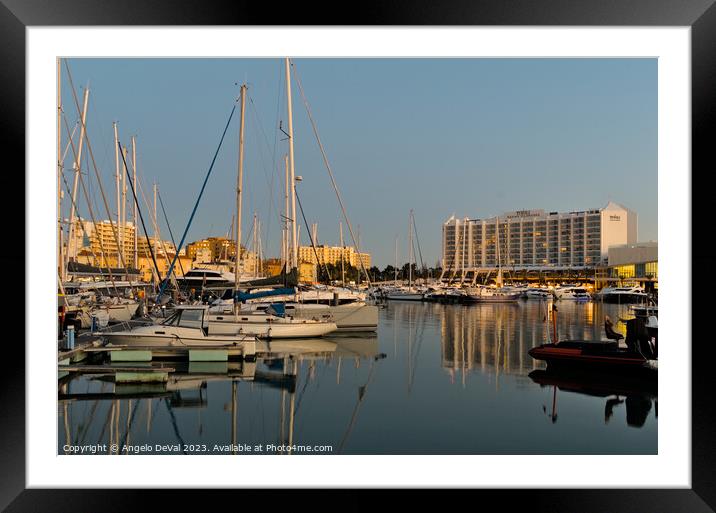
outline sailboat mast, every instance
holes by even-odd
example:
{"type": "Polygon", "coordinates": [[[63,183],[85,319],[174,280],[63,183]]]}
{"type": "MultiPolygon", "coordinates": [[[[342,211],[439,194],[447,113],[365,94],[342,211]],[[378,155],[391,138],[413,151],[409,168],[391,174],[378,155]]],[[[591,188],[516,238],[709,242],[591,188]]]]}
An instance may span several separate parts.
{"type": "Polygon", "coordinates": [[[288,57],[285,60],[287,100],[288,120],[289,161],[290,167],[291,206],[292,240],[292,267],[298,268],[298,239],[297,234],[296,211],[295,173],[294,150],[292,115],[291,81],[290,72],[290,61],[288,57]]]}
{"type": "Polygon", "coordinates": [[[345,269],[344,262],[345,248],[343,238],[342,226],[342,222],[339,221],[339,232],[340,236],[341,254],[341,259],[342,281],[342,286],[346,287],[345,286],[345,269]]]}
{"type": "Polygon", "coordinates": [[[288,243],[289,223],[289,159],[288,154],[284,155],[285,173],[285,188],[284,192],[285,200],[285,209],[283,233],[283,254],[284,260],[283,264],[285,265],[286,271],[288,271],[289,263],[288,243]]]}
{"type": "MultiPolygon", "coordinates": [[[[159,236],[158,232],[157,215],[157,185],[154,181],[153,188],[153,198],[154,202],[153,206],[154,228],[154,239],[153,244],[155,253],[157,251],[159,236]]],[[[159,281],[159,276],[157,276],[157,277],[159,281]]]]}
{"type": "Polygon", "coordinates": [[[253,249],[255,254],[254,257],[254,276],[257,276],[258,268],[258,242],[257,219],[257,215],[258,214],[254,213],[253,220],[253,249]]]}
{"type": "MultiPolygon", "coordinates": [[[[119,147],[118,138],[117,123],[113,122],[114,138],[115,164],[116,197],[117,213],[116,227],[118,227],[121,220],[121,207],[119,161],[119,147]]],[[[120,259],[119,250],[119,242],[117,242],[117,263],[120,259]]],[[[105,262],[105,265],[109,266],[109,262],[105,262]]]]}
{"type": "MultiPolygon", "coordinates": [[[[138,260],[138,241],[137,237],[138,233],[137,218],[137,204],[138,203],[134,202],[133,215],[134,236],[133,239],[133,265],[135,269],[138,269],[137,258],[138,260]]],[[[131,136],[132,152],[133,181],[133,183],[137,185],[136,153],[136,147],[135,136],[131,136]]],[[[155,217],[155,227],[156,225],[156,215],[155,217]]]]}
{"type": "Polygon", "coordinates": [[[395,257],[394,278],[395,284],[397,287],[398,266],[398,237],[396,234],[395,243],[395,257]]]}
{"type": "Polygon", "coordinates": [[[410,212],[409,225],[409,234],[408,232],[409,240],[409,263],[408,261],[409,269],[409,290],[413,289],[412,288],[412,262],[413,258],[412,239],[412,221],[413,211],[411,208],[410,212]]]}
{"type": "Polygon", "coordinates": [[[57,58],[57,63],[57,265],[61,283],[65,281],[65,272],[62,244],[62,226],[61,222],[62,212],[61,205],[62,191],[61,186],[62,168],[61,129],[62,102],[61,93],[61,58],[57,58]]]}
{"type": "MultiPolygon", "coordinates": [[[[243,84],[240,89],[241,105],[240,130],[239,135],[239,153],[238,164],[237,187],[237,203],[236,226],[236,254],[235,277],[235,290],[239,289],[239,269],[241,258],[241,217],[242,197],[241,193],[242,189],[243,171],[244,143],[245,106],[245,98],[247,86],[243,84]]],[[[236,306],[239,303],[235,302],[236,306]]]]}
{"type": "Polygon", "coordinates": [[[86,127],[86,117],[89,93],[89,88],[85,88],[84,95],[84,102],[82,116],[82,124],[80,134],[80,140],[74,166],[74,177],[72,195],[72,206],[70,210],[68,238],[67,243],[67,251],[65,257],[65,268],[69,260],[71,251],[70,247],[74,246],[74,226],[75,208],[77,204],[77,191],[80,174],[81,159],[86,127]]]}
{"type": "MultiPolygon", "coordinates": [[[[127,149],[126,147],[122,147],[121,151],[123,156],[122,169],[123,167],[122,180],[122,215],[121,224],[119,232],[120,240],[120,248],[123,262],[126,262],[126,236],[125,229],[126,225],[127,209],[127,171],[126,167],[127,149]]],[[[118,266],[119,268],[119,261],[118,266]]]]}

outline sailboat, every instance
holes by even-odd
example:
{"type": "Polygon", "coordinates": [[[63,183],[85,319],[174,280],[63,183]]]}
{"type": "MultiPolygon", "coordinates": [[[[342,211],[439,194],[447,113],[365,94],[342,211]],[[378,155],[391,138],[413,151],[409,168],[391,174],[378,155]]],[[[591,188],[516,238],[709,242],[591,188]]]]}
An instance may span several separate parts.
{"type": "MultiPolygon", "coordinates": [[[[256,297],[246,300],[239,311],[236,307],[236,315],[252,311],[264,311],[272,305],[280,303],[287,315],[296,320],[312,320],[337,325],[337,332],[373,332],[377,330],[378,320],[378,309],[375,305],[367,304],[365,295],[340,288],[324,288],[314,287],[270,297],[256,297]]],[[[286,85],[288,116],[288,136],[289,152],[285,160],[286,174],[285,207],[286,208],[283,250],[287,269],[292,268],[291,275],[297,275],[298,259],[298,243],[296,217],[296,201],[295,184],[299,177],[295,177],[293,151],[293,128],[292,117],[290,60],[285,58],[286,74],[286,85]]],[[[223,305],[233,301],[223,300],[223,305]]]]}
{"type": "Polygon", "coordinates": [[[241,259],[241,198],[243,175],[244,132],[245,108],[247,87],[245,83],[241,87],[241,113],[239,143],[239,155],[237,185],[236,260],[234,298],[230,311],[211,311],[207,312],[209,335],[252,335],[263,338],[291,338],[318,337],[335,331],[338,327],[335,323],[318,319],[297,319],[286,315],[276,309],[268,309],[262,312],[242,311],[238,300],[239,294],[240,265],[241,259]]]}
{"type": "Polygon", "coordinates": [[[408,234],[409,246],[409,260],[408,264],[409,272],[408,271],[409,279],[407,288],[405,287],[396,287],[395,289],[387,291],[385,297],[389,300],[418,301],[424,300],[425,290],[420,290],[413,286],[412,277],[412,268],[414,256],[412,241],[413,227],[413,211],[411,208],[410,213],[409,230],[408,234]]]}
{"type": "MultiPolygon", "coordinates": [[[[95,321],[101,328],[109,322],[127,322],[138,312],[139,302],[131,295],[140,285],[135,282],[118,282],[113,273],[129,275],[121,239],[122,231],[111,227],[117,248],[117,263],[125,269],[112,269],[109,264],[108,255],[100,237],[100,256],[105,264],[105,268],[89,266],[70,259],[71,252],[78,253],[76,229],[80,228],[85,238],[89,240],[78,207],[78,185],[80,185],[92,223],[96,227],[97,219],[93,211],[81,168],[82,156],[85,143],[91,155],[90,139],[86,127],[89,93],[89,87],[84,90],[82,110],[75,95],[75,103],[79,117],[80,131],[76,149],[68,128],[68,149],[73,149],[73,173],[72,188],[65,182],[71,200],[66,246],[63,250],[63,231],[61,225],[62,197],[60,183],[64,181],[63,170],[64,157],[61,148],[61,97],[58,89],[57,138],[58,164],[58,201],[57,205],[58,221],[58,309],[63,317],[62,324],[73,324],[77,327],[90,328],[95,321]],[[99,274],[108,273],[110,281],[94,282],[68,281],[68,274],[78,274],[84,272],[99,274]]],[[[115,155],[117,186],[117,226],[121,221],[126,226],[126,180],[123,190],[122,203],[120,203],[118,145],[115,144],[115,155]]],[[[136,183],[136,146],[132,138],[132,160],[134,179],[136,183]]],[[[129,176],[126,161],[126,148],[124,148],[122,177],[129,176]]],[[[98,170],[93,161],[94,171],[104,200],[104,193],[98,170]]],[[[136,263],[136,232],[135,228],[134,259],[136,263]]],[[[134,225],[136,226],[137,209],[134,205],[134,225]]],[[[60,69],[58,60],[58,84],[61,84],[60,69]]],[[[115,143],[118,138],[115,123],[115,143]]],[[[108,206],[105,200],[104,205],[110,215],[108,206]]]]}

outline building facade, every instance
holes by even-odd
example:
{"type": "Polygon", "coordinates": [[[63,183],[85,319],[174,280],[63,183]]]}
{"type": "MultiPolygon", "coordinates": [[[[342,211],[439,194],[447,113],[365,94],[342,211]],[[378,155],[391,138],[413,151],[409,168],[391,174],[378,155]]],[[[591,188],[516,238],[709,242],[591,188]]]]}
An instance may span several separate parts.
{"type": "Polygon", "coordinates": [[[371,255],[368,253],[357,253],[353,247],[349,247],[317,245],[315,249],[311,246],[299,246],[299,261],[322,265],[327,264],[338,265],[342,262],[360,269],[361,261],[367,270],[371,265],[371,255]]]}
{"type": "Polygon", "coordinates": [[[500,267],[517,270],[581,269],[607,265],[609,247],[622,244],[635,244],[637,239],[637,213],[610,201],[604,208],[563,213],[540,210],[527,210],[508,212],[502,215],[486,219],[460,219],[453,216],[442,225],[442,262],[444,272],[455,273],[479,272],[492,270],[500,267]]]}
{"type": "Polygon", "coordinates": [[[200,252],[203,261],[212,262],[216,262],[224,260],[235,260],[236,252],[236,241],[223,237],[210,237],[187,244],[186,248],[187,256],[194,260],[198,260],[197,254],[200,250],[208,250],[208,253],[205,251],[200,252]],[[205,260],[207,254],[210,255],[210,260],[205,260]]]}
{"type": "Polygon", "coordinates": [[[608,261],[610,277],[625,280],[633,279],[637,281],[658,281],[658,242],[641,242],[643,243],[618,245],[610,247],[608,253],[608,261]]]}
{"type": "MultiPolygon", "coordinates": [[[[131,222],[126,222],[123,226],[107,220],[95,223],[82,219],[74,220],[73,235],[66,247],[69,259],[82,263],[103,267],[122,267],[122,262],[127,267],[136,268],[140,259],[151,256],[149,249],[150,243],[155,256],[176,255],[176,249],[173,243],[156,237],[150,237],[148,241],[141,232],[137,233],[136,246],[136,263],[135,259],[135,225],[131,222]]],[[[184,251],[179,251],[182,256],[184,251]]]]}

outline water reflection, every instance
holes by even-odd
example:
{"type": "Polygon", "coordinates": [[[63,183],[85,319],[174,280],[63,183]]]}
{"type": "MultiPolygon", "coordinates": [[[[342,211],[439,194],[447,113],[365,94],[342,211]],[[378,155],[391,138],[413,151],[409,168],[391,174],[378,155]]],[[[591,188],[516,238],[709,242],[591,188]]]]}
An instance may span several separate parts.
{"type": "Polygon", "coordinates": [[[553,392],[550,408],[543,404],[543,410],[553,422],[557,422],[557,391],[579,394],[604,399],[604,423],[608,424],[612,419],[617,408],[624,408],[626,412],[625,418],[627,426],[639,428],[644,426],[653,407],[655,420],[658,412],[657,384],[655,380],[581,372],[577,373],[556,372],[543,370],[534,370],[528,376],[542,387],[550,388],[553,392]]]}
{"type": "MultiPolygon", "coordinates": [[[[482,304],[466,306],[454,306],[432,305],[440,319],[442,358],[442,367],[452,371],[474,371],[526,375],[532,370],[544,368],[544,363],[531,358],[527,353],[530,348],[552,341],[555,337],[554,326],[548,324],[548,309],[554,304],[550,301],[531,301],[526,303],[508,304],[482,304]]],[[[606,314],[628,316],[624,307],[592,303],[565,302],[556,302],[556,337],[560,340],[596,340],[605,339],[602,322],[606,314]]],[[[617,329],[624,334],[626,327],[618,324],[617,329]]]]}
{"type": "MultiPolygon", "coordinates": [[[[229,453],[248,452],[248,447],[255,442],[268,445],[285,446],[286,450],[264,449],[260,452],[291,454],[296,422],[306,390],[332,365],[336,384],[341,385],[341,372],[368,364],[368,379],[355,388],[358,398],[346,426],[338,452],[349,438],[376,366],[386,355],[378,353],[378,339],[374,337],[337,337],[333,339],[311,339],[263,342],[257,345],[257,361],[199,362],[165,362],[171,370],[165,383],[118,383],[114,372],[87,374],[72,373],[58,381],[60,429],[59,454],[77,453],[77,447],[89,444],[99,445],[105,454],[150,453],[229,453]],[[250,401],[261,410],[270,398],[279,404],[275,433],[271,434],[267,420],[271,413],[261,411],[261,435],[240,432],[243,409],[239,407],[239,386],[249,388],[249,395],[255,399],[259,395],[261,403],[250,401]],[[228,438],[217,437],[216,433],[222,430],[220,423],[228,426],[228,438]],[[221,409],[215,407],[214,399],[218,399],[221,409]],[[263,395],[274,394],[265,402],[263,395]]],[[[251,416],[256,412],[245,412],[249,430],[257,419],[251,416]]]]}
{"type": "MultiPolygon", "coordinates": [[[[657,447],[657,385],[546,373],[544,364],[529,357],[528,350],[554,337],[553,325],[547,322],[547,302],[529,301],[516,304],[443,305],[432,303],[394,302],[381,309],[378,337],[338,337],[299,341],[273,341],[259,344],[257,362],[167,362],[173,369],[166,383],[126,385],[114,382],[114,374],[71,374],[58,382],[58,453],[66,446],[101,445],[103,454],[117,454],[109,449],[114,444],[153,454],[231,454],[249,452],[247,446],[263,445],[262,453],[290,454],[267,449],[267,445],[331,445],[330,453],[361,454],[654,454],[657,447]]],[[[630,318],[626,306],[557,302],[556,332],[559,339],[604,339],[603,317],[630,318]]]]}

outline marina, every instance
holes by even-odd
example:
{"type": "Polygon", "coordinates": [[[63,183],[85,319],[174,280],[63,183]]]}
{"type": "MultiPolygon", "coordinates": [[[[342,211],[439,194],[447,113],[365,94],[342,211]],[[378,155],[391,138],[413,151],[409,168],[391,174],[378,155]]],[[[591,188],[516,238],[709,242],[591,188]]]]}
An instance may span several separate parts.
{"type": "MultiPolygon", "coordinates": [[[[478,190],[458,207],[483,217],[457,217],[447,193],[424,199],[398,194],[373,205],[384,186],[370,183],[371,193],[360,195],[364,168],[334,172],[353,158],[328,158],[341,144],[338,130],[319,131],[319,121],[335,122],[320,101],[333,92],[315,83],[316,61],[285,59],[246,61],[265,73],[228,85],[222,83],[225,110],[191,127],[201,144],[173,150],[188,162],[157,151],[158,141],[133,135],[140,127],[127,127],[90,100],[90,86],[76,87],[70,63],[88,72],[81,61],[58,58],[57,159],[57,340],[58,454],[80,454],[79,447],[95,447],[93,454],[235,454],[252,451],[267,454],[657,454],[658,387],[658,243],[640,238],[638,212],[612,200],[612,190],[588,197],[603,206],[575,209],[573,202],[536,194],[512,200],[478,190]],[[542,200],[555,203],[555,209],[496,210],[542,200]],[[398,216],[373,217],[395,203],[404,209],[398,216]],[[260,68],[270,60],[279,74],[260,68]],[[275,120],[266,115],[275,100],[275,120]]],[[[226,61],[209,64],[233,73],[226,61]]],[[[498,176],[482,173],[480,180],[497,180],[498,176]]]]}

